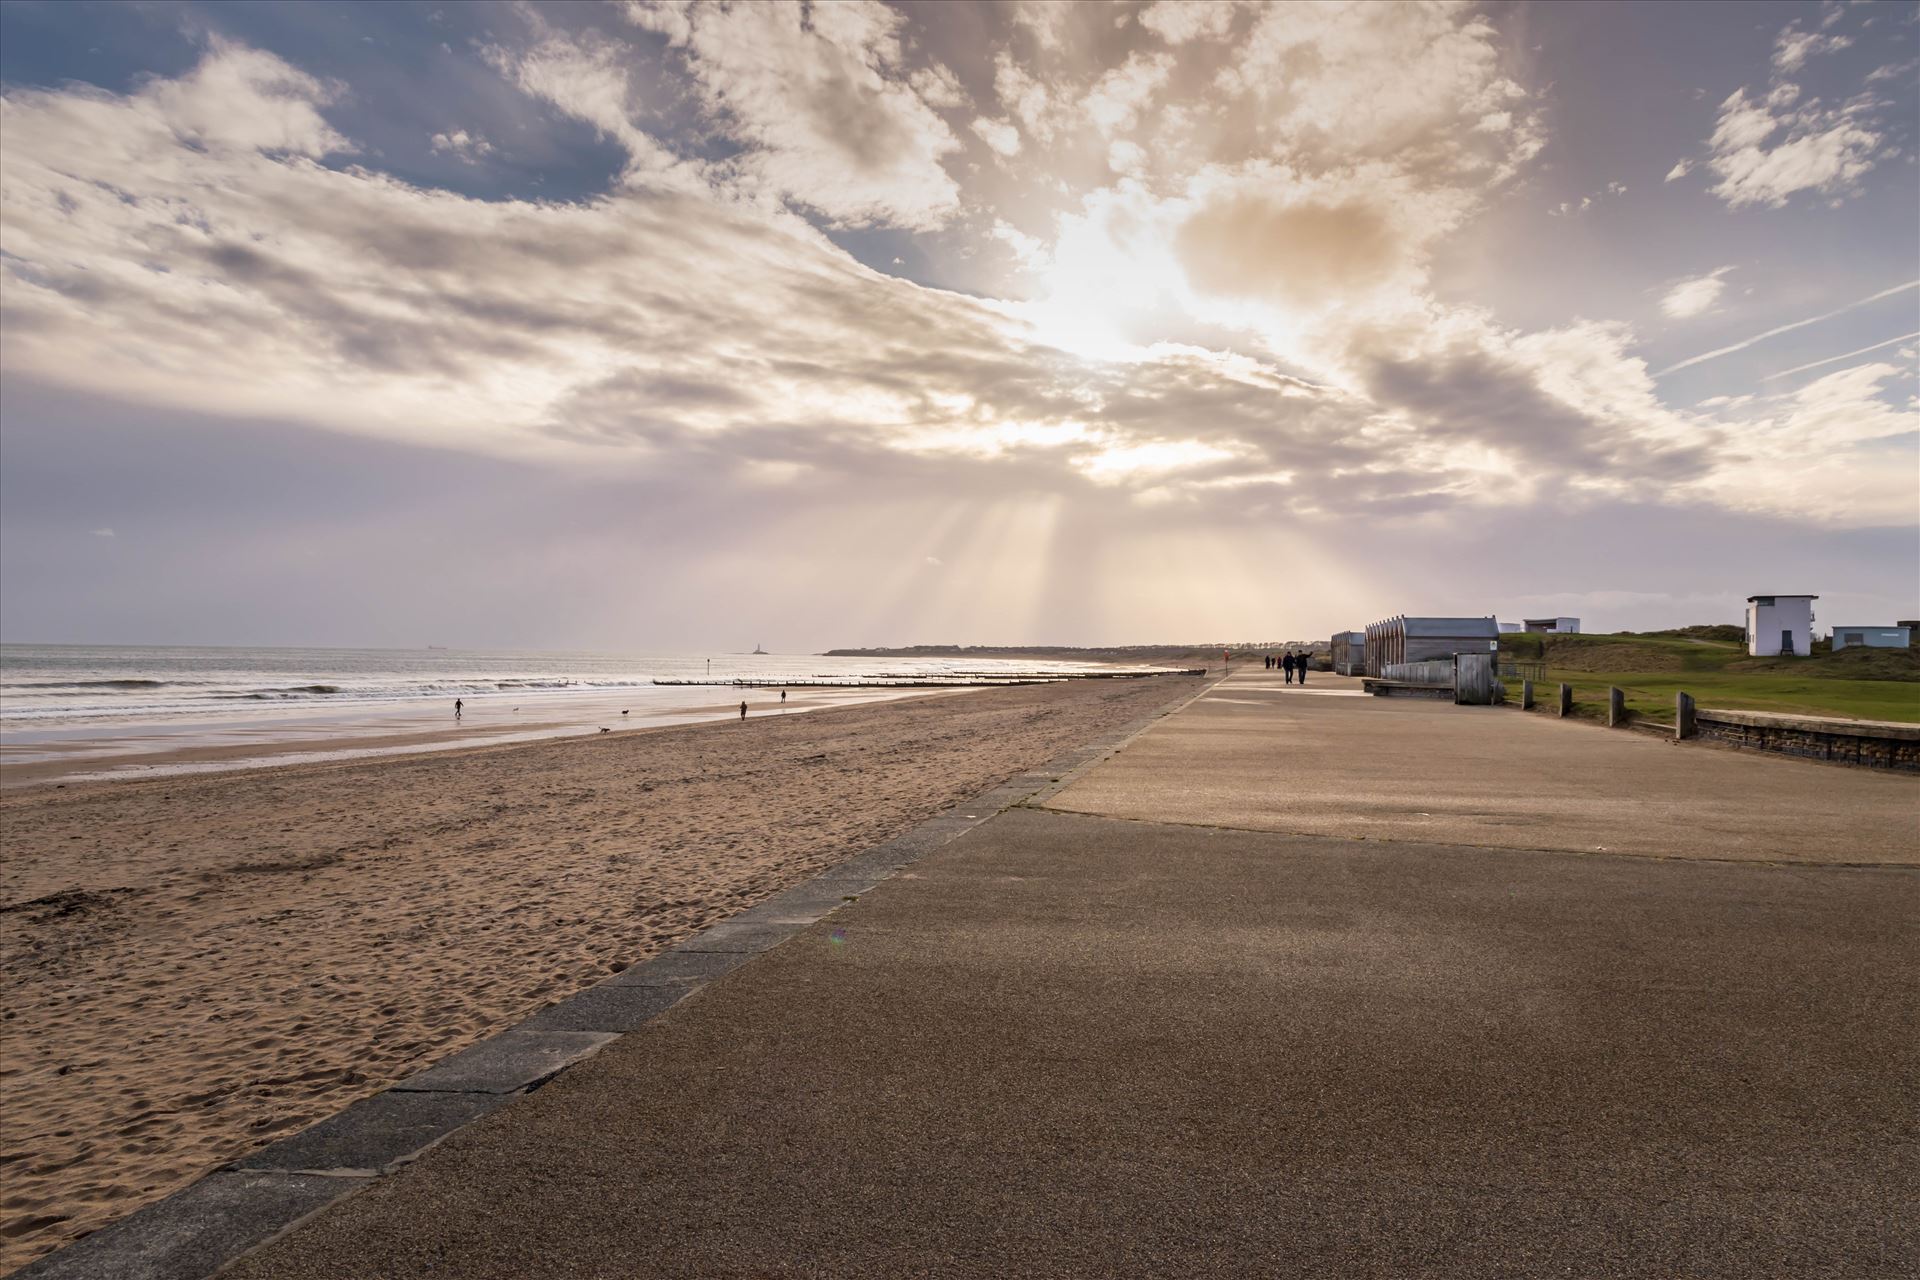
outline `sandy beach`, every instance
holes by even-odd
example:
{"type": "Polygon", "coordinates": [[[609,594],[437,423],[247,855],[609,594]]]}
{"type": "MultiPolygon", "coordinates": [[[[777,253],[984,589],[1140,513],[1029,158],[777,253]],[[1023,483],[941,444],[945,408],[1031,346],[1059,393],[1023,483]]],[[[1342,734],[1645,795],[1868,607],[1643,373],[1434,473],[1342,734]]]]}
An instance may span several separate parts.
{"type": "Polygon", "coordinates": [[[0,973],[10,993],[0,1040],[8,1112],[1,1146],[0,1267],[8,1270],[182,1186],[209,1168],[316,1119],[1019,771],[1195,689],[1195,681],[1174,677],[980,690],[782,717],[366,761],[16,790],[0,798],[7,859],[0,876],[0,973]]]}

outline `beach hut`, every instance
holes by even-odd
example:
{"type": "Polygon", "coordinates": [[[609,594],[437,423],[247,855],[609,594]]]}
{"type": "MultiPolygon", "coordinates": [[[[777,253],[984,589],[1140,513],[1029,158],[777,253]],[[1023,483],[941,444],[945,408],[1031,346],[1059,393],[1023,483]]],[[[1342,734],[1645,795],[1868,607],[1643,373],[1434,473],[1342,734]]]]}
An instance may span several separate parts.
{"type": "Polygon", "coordinates": [[[1349,676],[1365,675],[1365,651],[1366,633],[1362,631],[1347,631],[1334,634],[1331,639],[1330,652],[1333,672],[1349,676]]]}
{"type": "Polygon", "coordinates": [[[1365,674],[1376,678],[1384,675],[1384,668],[1390,665],[1451,659],[1460,652],[1494,653],[1498,650],[1499,629],[1496,617],[1413,617],[1398,615],[1371,625],[1365,631],[1365,674]]]}

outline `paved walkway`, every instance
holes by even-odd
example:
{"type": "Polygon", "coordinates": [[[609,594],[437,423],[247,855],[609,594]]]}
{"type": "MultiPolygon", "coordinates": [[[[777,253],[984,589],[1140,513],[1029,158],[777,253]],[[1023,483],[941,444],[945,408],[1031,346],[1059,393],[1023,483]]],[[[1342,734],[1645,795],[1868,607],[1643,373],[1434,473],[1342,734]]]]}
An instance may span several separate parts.
{"type": "Polygon", "coordinates": [[[1056,798],[1055,807],[1099,815],[1364,839],[1418,840],[1500,847],[1799,862],[1920,863],[1920,777],[1742,752],[1505,707],[1457,707],[1437,700],[1367,697],[1357,680],[1318,674],[1304,689],[1260,669],[1236,676],[1056,798]]]}
{"type": "Polygon", "coordinates": [[[1735,835],[1691,830],[1678,815],[1692,788],[1728,815],[1743,801],[1771,821],[1780,789],[1861,786],[1841,770],[1682,749],[1506,713],[1268,689],[1252,672],[1172,717],[1053,801],[1126,818],[1020,807],[988,821],[512,1105],[496,1111],[222,1274],[235,1277],[1343,1275],[1616,1276],[1890,1275],[1911,1273],[1919,1254],[1920,874],[1907,868],[1726,862],[1735,835]],[[1437,828],[1418,825],[1462,775],[1439,768],[1392,787],[1361,785],[1370,763],[1338,752],[1433,734],[1447,715],[1471,754],[1496,750],[1481,723],[1514,735],[1541,772],[1463,800],[1437,828]],[[1531,813],[1542,797],[1555,808],[1525,839],[1544,848],[1605,844],[1663,858],[1493,848],[1476,813],[1531,813]],[[1332,825],[1351,802],[1376,841],[1200,825],[1332,825]],[[1655,822],[1632,793],[1699,755],[1708,772],[1662,789],[1676,808],[1655,822]],[[1289,784],[1216,811],[1268,772],[1289,784]]]}

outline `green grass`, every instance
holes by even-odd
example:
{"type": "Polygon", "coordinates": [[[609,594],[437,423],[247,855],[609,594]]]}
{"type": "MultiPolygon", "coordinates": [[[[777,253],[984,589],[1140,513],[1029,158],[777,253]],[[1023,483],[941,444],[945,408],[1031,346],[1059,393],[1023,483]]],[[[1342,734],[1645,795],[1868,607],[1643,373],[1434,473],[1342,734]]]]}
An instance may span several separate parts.
{"type": "Polygon", "coordinates": [[[1573,684],[1577,710],[1604,716],[1609,686],[1622,687],[1634,715],[1671,722],[1676,692],[1689,692],[1702,707],[1920,723],[1920,651],[1853,648],[1834,653],[1821,641],[1812,656],[1800,658],[1755,658],[1747,656],[1737,627],[1691,627],[1667,632],[1502,637],[1502,657],[1547,662],[1547,679],[1536,684],[1536,700],[1550,705],[1558,682],[1573,684]]]}
{"type": "Polygon", "coordinates": [[[1665,673],[1561,671],[1549,668],[1546,682],[1536,684],[1536,701],[1551,706],[1558,682],[1573,684],[1576,706],[1581,712],[1604,716],[1610,685],[1624,689],[1628,710],[1638,716],[1670,723],[1673,719],[1676,692],[1688,692],[1702,708],[1767,711],[1795,714],[1920,723],[1920,684],[1885,680],[1861,680],[1738,672],[1665,673]]]}

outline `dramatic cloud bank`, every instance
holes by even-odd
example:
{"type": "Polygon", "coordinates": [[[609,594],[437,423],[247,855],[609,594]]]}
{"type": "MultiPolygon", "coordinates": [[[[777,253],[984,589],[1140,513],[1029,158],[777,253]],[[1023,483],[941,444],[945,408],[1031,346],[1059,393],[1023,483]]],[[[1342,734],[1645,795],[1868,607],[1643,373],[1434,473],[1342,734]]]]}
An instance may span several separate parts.
{"type": "MultiPolygon", "coordinates": [[[[1129,505],[1206,520],[1396,518],[1632,499],[1853,523],[1910,523],[1915,514],[1911,361],[1875,359],[1787,388],[1674,403],[1652,376],[1636,324],[1599,315],[1528,327],[1437,283],[1443,254],[1496,205],[1532,184],[1552,136],[1550,99],[1492,18],[1460,5],[1161,3],[1142,8],[1030,6],[990,36],[947,47],[884,5],[628,4],[613,25],[564,30],[535,10],[476,49],[505,92],[589,129],[624,158],[606,189],[577,200],[471,195],[401,179],[334,120],[353,87],[231,38],[210,37],[192,69],[115,91],[76,84],[7,90],[0,165],[8,374],[139,405],[279,422],[599,474],[726,473],[748,494],[852,476],[920,488],[1129,505]],[[861,246],[915,242],[947,256],[952,289],[906,280],[861,246]]],[[[1700,164],[1725,210],[1774,209],[1803,192],[1841,200],[1892,157],[1872,94],[1828,106],[1780,78],[1847,48],[1846,33],[1788,29],[1771,55],[1772,88],[1726,95],[1700,164]]],[[[1731,263],[1662,273],[1656,320],[1701,323],[1727,307],[1731,263]]],[[[431,154],[480,171],[513,148],[502,129],[477,123],[421,134],[431,154]]],[[[1551,209],[1563,215],[1627,204],[1637,187],[1612,178],[1551,209]]]]}

